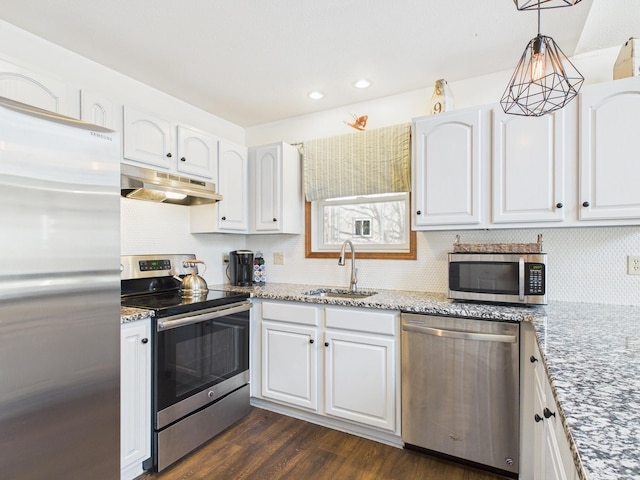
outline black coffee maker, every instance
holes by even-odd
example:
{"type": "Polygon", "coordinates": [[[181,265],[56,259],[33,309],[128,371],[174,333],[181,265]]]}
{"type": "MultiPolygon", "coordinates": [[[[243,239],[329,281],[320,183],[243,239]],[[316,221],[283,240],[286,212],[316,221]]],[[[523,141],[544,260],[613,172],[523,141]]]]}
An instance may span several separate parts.
{"type": "Polygon", "coordinates": [[[238,250],[229,252],[229,279],[232,286],[252,286],[254,277],[254,254],[252,251],[244,250],[238,250]]]}

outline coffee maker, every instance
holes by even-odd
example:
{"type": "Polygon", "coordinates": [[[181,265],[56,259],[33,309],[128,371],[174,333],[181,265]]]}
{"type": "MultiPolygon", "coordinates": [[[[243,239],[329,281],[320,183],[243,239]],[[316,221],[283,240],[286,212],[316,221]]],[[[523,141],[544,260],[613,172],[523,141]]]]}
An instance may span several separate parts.
{"type": "Polygon", "coordinates": [[[232,286],[252,286],[254,277],[254,254],[252,251],[244,250],[238,250],[229,252],[229,279],[232,286]]]}

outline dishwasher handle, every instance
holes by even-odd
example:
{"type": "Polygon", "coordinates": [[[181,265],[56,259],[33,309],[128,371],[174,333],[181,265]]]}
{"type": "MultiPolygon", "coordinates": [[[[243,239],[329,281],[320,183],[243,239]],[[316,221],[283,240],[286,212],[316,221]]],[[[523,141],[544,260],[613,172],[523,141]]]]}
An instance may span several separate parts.
{"type": "Polygon", "coordinates": [[[468,332],[456,330],[449,330],[431,327],[407,324],[403,324],[402,327],[403,331],[419,333],[447,338],[476,341],[482,341],[506,343],[517,343],[517,336],[513,335],[468,332]]]}

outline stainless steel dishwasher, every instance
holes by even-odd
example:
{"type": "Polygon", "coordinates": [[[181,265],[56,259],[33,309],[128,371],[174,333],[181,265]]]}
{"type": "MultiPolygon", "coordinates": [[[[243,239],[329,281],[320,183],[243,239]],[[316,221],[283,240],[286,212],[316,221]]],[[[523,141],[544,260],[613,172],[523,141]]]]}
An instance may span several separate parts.
{"type": "Polygon", "coordinates": [[[402,437],[406,447],[465,461],[517,478],[519,463],[519,323],[413,314],[402,314],[402,437]]]}

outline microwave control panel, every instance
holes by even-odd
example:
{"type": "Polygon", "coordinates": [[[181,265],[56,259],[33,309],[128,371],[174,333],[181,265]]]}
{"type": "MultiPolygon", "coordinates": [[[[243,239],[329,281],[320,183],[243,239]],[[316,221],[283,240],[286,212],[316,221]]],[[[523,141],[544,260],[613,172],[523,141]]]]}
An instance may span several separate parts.
{"type": "Polygon", "coordinates": [[[544,295],[546,287],[545,284],[545,265],[541,263],[527,263],[525,270],[525,279],[527,294],[530,295],[544,295]]]}

